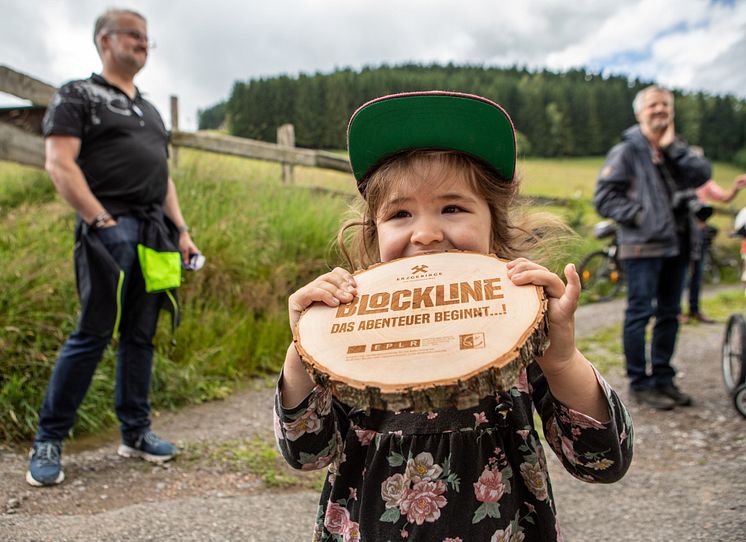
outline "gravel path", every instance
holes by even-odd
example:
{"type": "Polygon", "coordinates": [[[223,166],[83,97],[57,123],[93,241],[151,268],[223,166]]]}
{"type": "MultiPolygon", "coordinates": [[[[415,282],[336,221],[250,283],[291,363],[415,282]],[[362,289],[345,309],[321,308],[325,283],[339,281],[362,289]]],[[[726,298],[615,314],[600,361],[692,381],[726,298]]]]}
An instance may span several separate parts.
{"type": "MultiPolygon", "coordinates": [[[[0,449],[0,541],[231,541],[309,541],[317,503],[317,492],[308,490],[267,490],[255,476],[206,461],[181,459],[161,468],[115,456],[117,435],[112,434],[94,439],[81,439],[67,446],[63,457],[68,480],[58,488],[30,489],[22,479],[26,464],[25,451],[0,449]]],[[[549,452],[550,471],[566,541],[746,541],[746,421],[737,414],[723,388],[719,367],[719,353],[724,324],[712,325],[687,325],[682,329],[675,359],[682,387],[695,396],[696,406],[663,414],[627,402],[633,417],[636,434],[635,460],[624,480],[612,485],[593,485],[573,480],[549,452]]],[[[158,432],[187,446],[202,441],[227,441],[257,435],[268,439],[271,432],[271,383],[264,382],[224,400],[159,416],[153,425],[158,432]]],[[[623,301],[581,307],[577,316],[577,335],[582,338],[621,321],[623,301]]],[[[621,370],[613,370],[607,377],[626,400],[626,383],[621,370]]]]}

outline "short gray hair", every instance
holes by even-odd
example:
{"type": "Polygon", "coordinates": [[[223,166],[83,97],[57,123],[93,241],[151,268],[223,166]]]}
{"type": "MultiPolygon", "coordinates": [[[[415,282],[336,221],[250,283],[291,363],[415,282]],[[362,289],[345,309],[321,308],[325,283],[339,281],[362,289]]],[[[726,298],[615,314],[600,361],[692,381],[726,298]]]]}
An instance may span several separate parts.
{"type": "Polygon", "coordinates": [[[665,94],[669,97],[671,105],[673,105],[674,99],[673,93],[667,89],[654,84],[644,88],[637,93],[633,101],[633,110],[636,115],[643,109],[645,96],[650,92],[660,92],[665,94]]]}
{"type": "Polygon", "coordinates": [[[99,55],[101,52],[100,48],[99,35],[112,29],[121,15],[129,15],[137,17],[147,22],[145,17],[141,14],[133,10],[116,8],[111,8],[106,10],[102,15],[98,17],[94,25],[93,40],[99,55]]]}

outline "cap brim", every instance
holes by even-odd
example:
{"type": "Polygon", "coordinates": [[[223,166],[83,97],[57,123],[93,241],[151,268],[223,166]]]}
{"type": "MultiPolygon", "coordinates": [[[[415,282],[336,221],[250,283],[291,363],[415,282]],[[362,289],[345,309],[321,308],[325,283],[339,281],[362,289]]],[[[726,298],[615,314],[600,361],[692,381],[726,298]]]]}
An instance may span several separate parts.
{"type": "Polygon", "coordinates": [[[348,152],[354,176],[359,183],[385,158],[402,151],[422,148],[455,150],[476,157],[495,169],[505,180],[512,181],[515,171],[516,151],[515,134],[511,118],[498,104],[478,96],[467,94],[432,91],[386,96],[364,104],[352,115],[348,128],[348,152]]]}

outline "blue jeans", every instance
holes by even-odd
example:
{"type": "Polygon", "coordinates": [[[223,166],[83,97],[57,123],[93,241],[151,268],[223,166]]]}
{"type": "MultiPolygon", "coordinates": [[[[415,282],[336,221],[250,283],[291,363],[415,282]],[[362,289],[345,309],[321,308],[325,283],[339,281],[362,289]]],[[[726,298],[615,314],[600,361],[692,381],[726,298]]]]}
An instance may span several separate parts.
{"type": "Polygon", "coordinates": [[[632,390],[664,386],[672,383],[676,372],[669,362],[673,355],[679,326],[677,316],[680,311],[680,300],[683,289],[688,261],[687,256],[669,258],[648,258],[623,260],[624,271],[627,282],[627,304],[623,329],[623,342],[627,373],[632,390]],[[651,317],[655,317],[650,348],[651,375],[647,373],[645,334],[647,325],[651,317]]]}
{"type": "MultiPolygon", "coordinates": [[[[89,233],[98,236],[125,274],[123,289],[122,311],[116,373],[115,409],[123,434],[135,434],[150,427],[150,406],[149,399],[153,354],[153,339],[156,330],[159,306],[159,296],[146,293],[137,255],[137,245],[139,238],[139,221],[131,217],[118,217],[116,226],[89,233]]],[[[67,340],[62,347],[48,384],[44,401],[40,413],[36,440],[61,440],[66,437],[75,420],[76,413],[89,387],[98,364],[112,337],[89,334],[77,329],[67,340]]]]}

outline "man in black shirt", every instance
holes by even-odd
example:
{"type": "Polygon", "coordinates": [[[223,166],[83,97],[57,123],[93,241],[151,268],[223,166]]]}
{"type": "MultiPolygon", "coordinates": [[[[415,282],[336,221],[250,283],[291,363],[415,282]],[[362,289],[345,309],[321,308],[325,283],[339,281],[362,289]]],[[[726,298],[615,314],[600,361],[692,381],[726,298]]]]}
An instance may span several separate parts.
{"type": "Polygon", "coordinates": [[[153,354],[153,342],[159,310],[166,296],[161,291],[177,286],[180,278],[179,261],[186,263],[191,255],[198,252],[180,210],[175,187],[168,173],[168,134],[155,107],[144,99],[134,83],[134,77],[145,65],[149,49],[146,21],[142,15],[128,10],[109,10],[97,19],[93,38],[104,67],[100,75],[65,84],[53,98],[43,122],[46,152],[46,167],[59,193],[77,212],[75,263],[81,313],[78,327],[62,347],[47,388],[26,479],[33,486],[54,485],[64,480],[60,459],[62,440],[66,437],[104,351],[114,334],[119,332],[115,406],[123,439],[117,453],[161,463],[176,454],[175,445],[160,438],[150,430],[149,392],[153,354]],[[143,252],[155,246],[155,252],[176,256],[176,267],[167,286],[155,291],[147,281],[143,252]]]}
{"type": "Polygon", "coordinates": [[[690,203],[695,189],[710,178],[711,168],[709,162],[694,148],[675,137],[673,96],[670,91],[656,86],[650,86],[638,92],[633,105],[638,124],[626,130],[622,141],[610,150],[599,176],[593,201],[600,216],[611,218],[620,224],[619,237],[619,256],[622,261],[627,283],[627,302],[623,332],[623,340],[626,368],[632,396],[639,402],[660,410],[692,405],[692,399],[680,390],[674,381],[675,371],[671,363],[678,331],[678,316],[686,268],[691,250],[695,250],[698,237],[692,226],[694,219],[690,203]],[[647,371],[645,335],[647,325],[651,318],[655,318],[650,347],[650,371],[647,371]]]}

